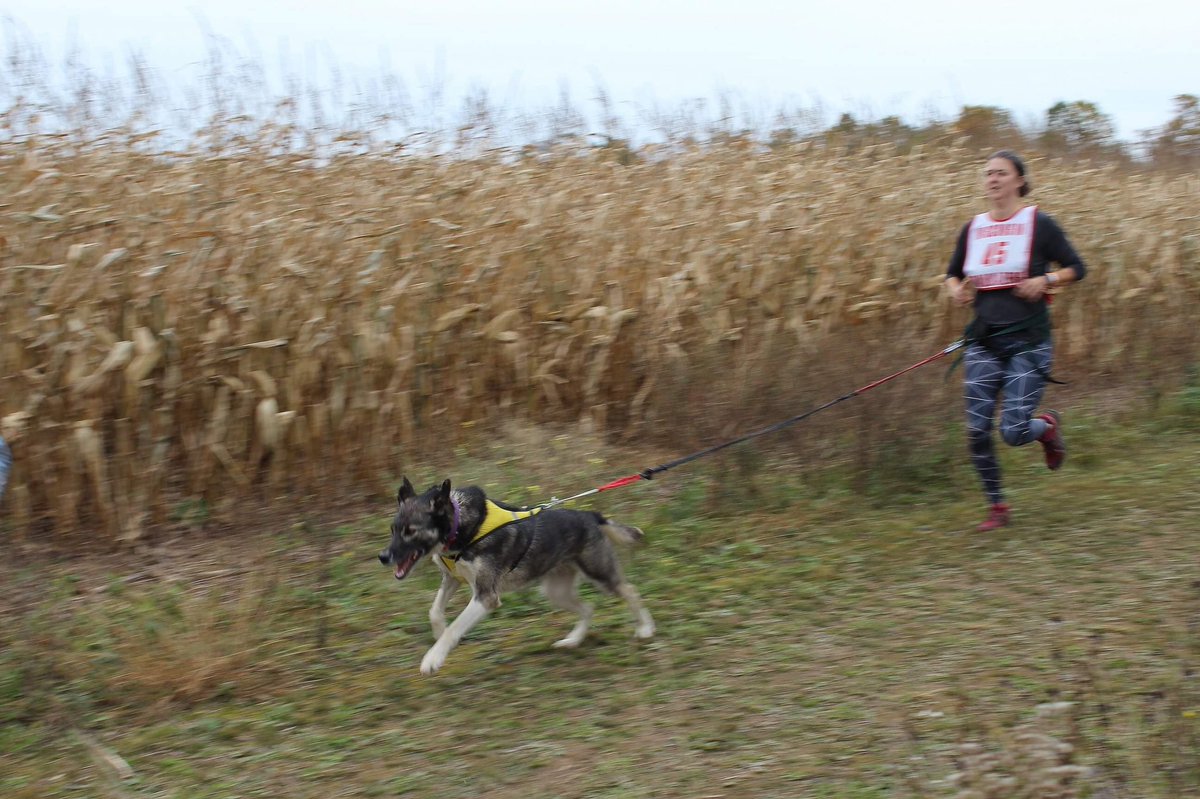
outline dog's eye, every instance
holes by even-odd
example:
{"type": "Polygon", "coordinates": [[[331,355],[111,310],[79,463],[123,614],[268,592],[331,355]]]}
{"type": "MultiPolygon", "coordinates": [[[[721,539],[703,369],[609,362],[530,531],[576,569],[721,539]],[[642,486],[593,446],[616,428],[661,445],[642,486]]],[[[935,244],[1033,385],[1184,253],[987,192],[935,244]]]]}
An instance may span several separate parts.
{"type": "Polygon", "coordinates": [[[414,534],[412,529],[406,527],[401,533],[401,537],[404,539],[409,539],[413,538],[414,534]]]}

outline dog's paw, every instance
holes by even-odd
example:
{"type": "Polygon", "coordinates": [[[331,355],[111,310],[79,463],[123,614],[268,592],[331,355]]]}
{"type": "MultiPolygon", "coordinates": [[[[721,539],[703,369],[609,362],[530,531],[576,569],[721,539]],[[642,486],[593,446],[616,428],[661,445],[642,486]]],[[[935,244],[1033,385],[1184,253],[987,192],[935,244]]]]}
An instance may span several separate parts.
{"type": "Polygon", "coordinates": [[[421,663],[420,670],[422,674],[427,676],[435,674],[444,664],[447,656],[435,647],[429,650],[423,658],[421,663]]]}
{"type": "Polygon", "coordinates": [[[652,621],[648,621],[638,625],[635,630],[635,637],[642,640],[649,639],[655,635],[655,626],[652,621]]]}
{"type": "Polygon", "coordinates": [[[441,638],[446,629],[446,625],[444,623],[440,624],[431,624],[433,636],[435,641],[441,638]]]}
{"type": "Polygon", "coordinates": [[[553,647],[563,649],[577,648],[582,642],[584,637],[580,636],[576,637],[572,635],[568,635],[568,636],[553,643],[553,647]]]}

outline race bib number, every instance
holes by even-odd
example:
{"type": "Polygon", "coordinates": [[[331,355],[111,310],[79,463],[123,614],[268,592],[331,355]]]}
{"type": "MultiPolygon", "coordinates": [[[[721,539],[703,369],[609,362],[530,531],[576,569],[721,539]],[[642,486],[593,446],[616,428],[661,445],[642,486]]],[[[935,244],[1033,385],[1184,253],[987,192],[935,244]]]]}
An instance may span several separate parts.
{"type": "Polygon", "coordinates": [[[996,221],[987,213],[978,215],[971,222],[968,233],[964,272],[978,290],[986,291],[1014,287],[1029,276],[1037,206],[1030,206],[1022,209],[1007,220],[996,221]]]}

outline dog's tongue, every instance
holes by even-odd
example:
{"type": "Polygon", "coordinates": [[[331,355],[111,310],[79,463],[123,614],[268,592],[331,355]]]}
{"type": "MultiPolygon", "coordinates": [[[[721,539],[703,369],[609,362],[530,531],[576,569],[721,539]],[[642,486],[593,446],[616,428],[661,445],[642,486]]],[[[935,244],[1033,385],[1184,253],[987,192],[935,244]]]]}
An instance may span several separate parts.
{"type": "Polygon", "coordinates": [[[395,577],[398,581],[404,579],[411,570],[419,558],[419,553],[412,553],[403,561],[396,564],[395,573],[395,577]]]}

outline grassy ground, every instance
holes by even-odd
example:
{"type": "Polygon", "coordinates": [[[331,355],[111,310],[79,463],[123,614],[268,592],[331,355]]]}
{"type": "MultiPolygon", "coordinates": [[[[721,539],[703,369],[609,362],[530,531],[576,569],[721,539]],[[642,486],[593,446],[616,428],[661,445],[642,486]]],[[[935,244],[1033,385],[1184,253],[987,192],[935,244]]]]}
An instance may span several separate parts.
{"type": "MultiPolygon", "coordinates": [[[[1033,449],[1004,453],[1016,523],[996,536],[971,532],[983,509],[958,441],[946,452],[953,474],[893,474],[892,487],[854,480],[836,466],[815,473],[737,453],[605,496],[594,506],[648,530],[649,545],[629,555],[629,570],[659,625],[654,642],[635,643],[624,607],[601,597],[592,636],[577,652],[550,648],[573,622],[534,592],[512,596],[464,642],[434,679],[416,669],[430,641],[426,613],[437,580],[427,563],[401,584],[372,558],[385,542],[388,509],[353,523],[253,533],[196,546],[179,539],[128,560],[25,561],[5,567],[0,667],[0,795],[7,797],[499,797],[796,797],[1031,796],[1177,797],[1200,794],[1200,547],[1200,434],[1193,423],[1093,421],[1075,416],[1071,459],[1061,474],[1046,473],[1033,449]]],[[[621,453],[560,438],[534,442],[542,472],[522,457],[463,451],[445,473],[496,486],[517,502],[546,496],[530,477],[572,489],[625,473],[621,453]]],[[[442,474],[412,475],[426,484],[442,474]]]]}

